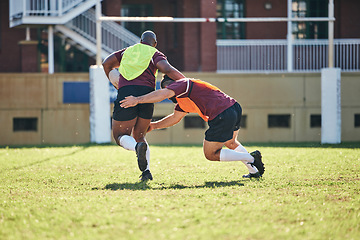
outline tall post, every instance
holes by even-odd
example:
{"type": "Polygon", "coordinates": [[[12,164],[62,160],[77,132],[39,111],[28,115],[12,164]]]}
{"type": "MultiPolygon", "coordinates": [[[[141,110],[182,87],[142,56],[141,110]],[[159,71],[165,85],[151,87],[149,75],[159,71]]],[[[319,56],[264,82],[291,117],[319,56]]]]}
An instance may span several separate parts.
{"type": "Polygon", "coordinates": [[[101,7],[100,0],[97,0],[96,5],[96,44],[97,48],[96,59],[96,65],[99,66],[100,66],[102,62],[101,53],[101,45],[102,41],[101,28],[101,19],[100,21],[101,13],[101,7]]]}
{"type": "Polygon", "coordinates": [[[49,74],[53,74],[54,72],[54,38],[53,27],[54,26],[50,25],[48,27],[48,72],[49,74]]]}
{"type": "Polygon", "coordinates": [[[110,105],[110,101],[109,81],[104,71],[102,66],[101,49],[102,38],[101,33],[101,7],[100,0],[96,0],[96,44],[97,48],[96,57],[96,66],[91,66],[89,71],[90,93],[90,141],[97,143],[106,143],[111,142],[110,105]]]}
{"type": "Polygon", "coordinates": [[[291,22],[292,14],[292,0],[288,0],[287,3],[287,19],[288,17],[287,24],[287,68],[288,72],[292,72],[293,70],[293,50],[292,31],[292,20],[291,22]]]}
{"type": "Polygon", "coordinates": [[[321,143],[323,144],[327,143],[336,144],[341,143],[341,75],[341,68],[334,68],[334,0],[329,0],[328,10],[329,14],[328,27],[328,39],[329,43],[328,48],[328,68],[321,69],[321,143]]]}
{"type": "Polygon", "coordinates": [[[30,27],[26,27],[26,41],[30,41],[31,39],[30,31],[30,27]]]}
{"type": "MultiPolygon", "coordinates": [[[[328,66],[329,68],[333,68],[334,66],[334,21],[330,19],[328,23],[328,43],[329,41],[328,50],[328,66]]],[[[333,0],[329,0],[328,9],[328,14],[329,18],[334,18],[334,2],[333,0]]]]}

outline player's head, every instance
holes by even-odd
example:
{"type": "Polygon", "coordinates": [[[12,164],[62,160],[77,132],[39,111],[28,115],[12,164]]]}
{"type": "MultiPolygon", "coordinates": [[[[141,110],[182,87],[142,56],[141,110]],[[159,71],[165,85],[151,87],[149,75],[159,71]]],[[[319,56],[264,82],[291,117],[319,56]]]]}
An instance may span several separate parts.
{"type": "MultiPolygon", "coordinates": [[[[162,89],[165,88],[175,81],[168,76],[167,75],[163,75],[163,79],[161,80],[161,84],[160,84],[162,89]]],[[[176,98],[175,97],[174,95],[173,97],[169,98],[172,102],[176,104],[177,102],[176,98]]]]}
{"type": "Polygon", "coordinates": [[[175,81],[168,76],[167,75],[163,75],[163,77],[161,81],[161,85],[160,83],[162,89],[165,88],[172,83],[175,82],[175,81]]]}
{"type": "Polygon", "coordinates": [[[157,43],[156,34],[152,31],[148,30],[144,32],[143,32],[141,36],[141,41],[139,42],[149,44],[150,46],[155,47],[156,47],[157,43]]]}

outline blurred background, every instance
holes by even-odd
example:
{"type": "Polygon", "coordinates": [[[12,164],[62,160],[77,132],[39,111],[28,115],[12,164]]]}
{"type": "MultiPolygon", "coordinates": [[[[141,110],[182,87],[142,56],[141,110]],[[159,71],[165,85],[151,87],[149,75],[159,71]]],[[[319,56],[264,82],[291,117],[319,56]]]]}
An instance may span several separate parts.
{"type": "MultiPolygon", "coordinates": [[[[321,141],[321,69],[328,67],[328,22],[297,21],[291,22],[292,60],[288,59],[287,22],[208,22],[204,23],[148,22],[107,22],[102,22],[102,58],[113,52],[139,42],[140,34],[146,30],[152,30],[157,34],[158,42],[157,48],[167,56],[170,63],[184,73],[187,77],[198,78],[212,83],[239,101],[243,108],[242,128],[239,137],[242,142],[298,142],[321,141]]],[[[74,144],[90,142],[89,67],[95,64],[96,52],[96,31],[95,0],[11,0],[0,2],[0,145],[53,144],[74,144]]],[[[328,0],[292,0],[289,16],[286,0],[115,0],[102,0],[101,4],[103,16],[170,16],[180,18],[199,18],[287,17],[328,17],[328,0]]],[[[335,0],[334,47],[334,66],[341,69],[341,119],[342,141],[360,141],[360,14],[360,0],[335,0]]],[[[150,143],[180,144],[189,143],[201,143],[207,125],[197,115],[189,114],[182,123],[170,129],[155,131],[147,136],[150,143]]],[[[173,106],[170,102],[156,103],[154,120],[171,113],[173,106]]],[[[109,102],[110,109],[116,92],[110,85],[111,95],[109,102]]]]}

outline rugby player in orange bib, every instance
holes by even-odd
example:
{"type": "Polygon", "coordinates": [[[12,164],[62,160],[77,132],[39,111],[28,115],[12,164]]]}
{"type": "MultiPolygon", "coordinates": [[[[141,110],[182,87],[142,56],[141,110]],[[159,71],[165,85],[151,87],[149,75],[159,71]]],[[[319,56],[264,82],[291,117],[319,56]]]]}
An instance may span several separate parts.
{"type": "Polygon", "coordinates": [[[245,178],[261,178],[265,170],[260,151],[256,150],[250,154],[237,139],[240,127],[242,109],[239,103],[234,99],[223,92],[218,88],[204,81],[186,78],[175,81],[165,74],[160,84],[162,89],[140,96],[128,96],[124,99],[120,101],[120,106],[124,108],[134,107],[138,104],[151,103],[159,102],[167,98],[173,101],[176,105],[173,113],[156,122],[151,122],[148,131],[156,129],[166,128],[177,124],[188,112],[197,113],[207,122],[209,127],[205,133],[205,138],[203,144],[204,155],[208,160],[224,162],[233,161],[240,161],[244,163],[249,170],[249,174],[242,176],[245,178]],[[224,145],[229,149],[223,148],[224,145]]]}

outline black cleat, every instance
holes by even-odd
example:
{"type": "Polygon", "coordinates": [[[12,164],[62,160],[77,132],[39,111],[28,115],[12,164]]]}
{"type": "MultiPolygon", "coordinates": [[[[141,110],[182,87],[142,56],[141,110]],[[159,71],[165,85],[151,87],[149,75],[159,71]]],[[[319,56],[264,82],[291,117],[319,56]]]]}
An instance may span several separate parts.
{"type": "Polygon", "coordinates": [[[252,179],[250,178],[260,178],[261,176],[259,172],[255,172],[257,173],[250,173],[246,175],[241,176],[244,178],[252,179]]]}
{"type": "Polygon", "coordinates": [[[249,164],[251,164],[251,165],[256,167],[259,172],[260,176],[262,176],[265,171],[264,163],[262,161],[262,157],[260,151],[256,150],[256,151],[250,153],[250,155],[254,157],[254,162],[249,164]]]}
{"type": "Polygon", "coordinates": [[[143,172],[147,167],[146,153],[147,149],[147,144],[144,142],[138,142],[135,147],[138,162],[139,170],[143,172]]]}
{"type": "Polygon", "coordinates": [[[144,171],[143,172],[140,176],[141,177],[140,181],[144,182],[143,181],[153,180],[153,178],[151,172],[148,170],[144,171]]]}

